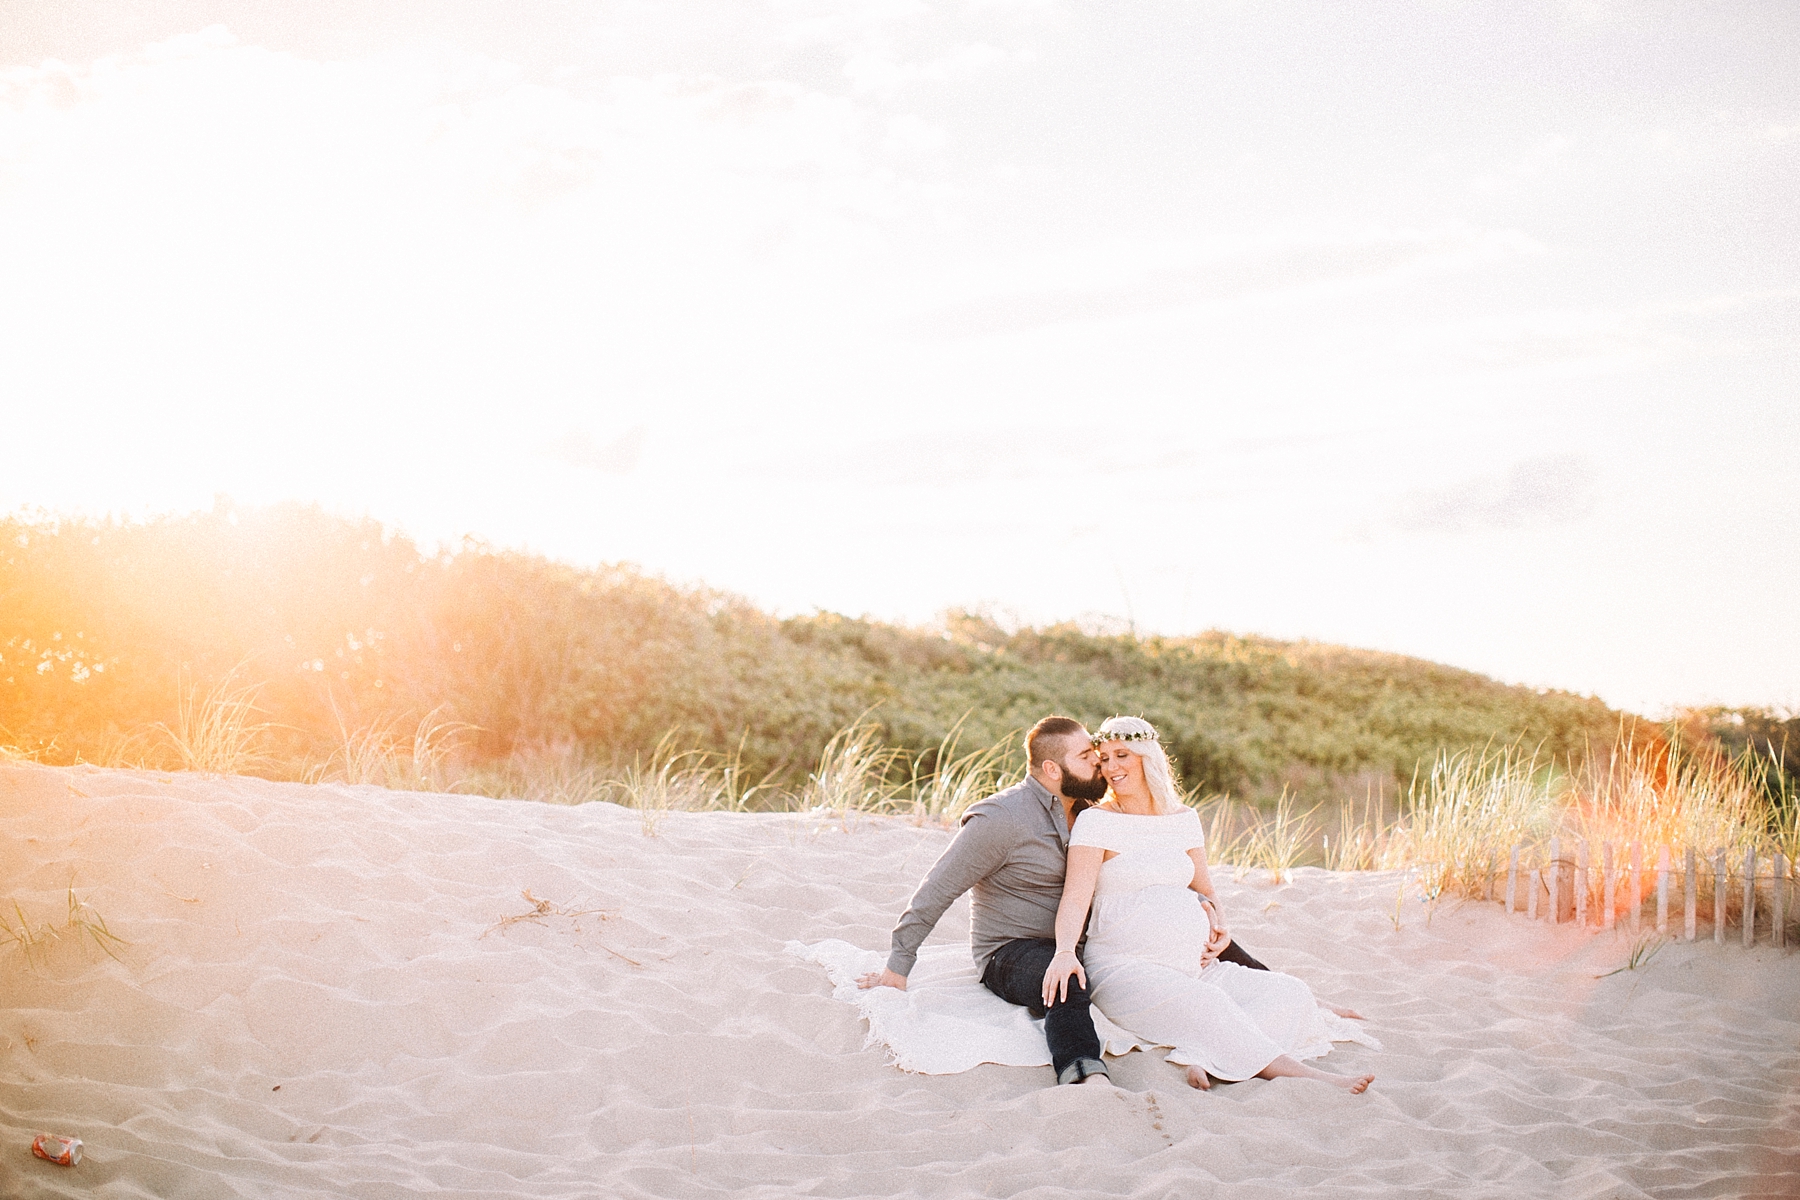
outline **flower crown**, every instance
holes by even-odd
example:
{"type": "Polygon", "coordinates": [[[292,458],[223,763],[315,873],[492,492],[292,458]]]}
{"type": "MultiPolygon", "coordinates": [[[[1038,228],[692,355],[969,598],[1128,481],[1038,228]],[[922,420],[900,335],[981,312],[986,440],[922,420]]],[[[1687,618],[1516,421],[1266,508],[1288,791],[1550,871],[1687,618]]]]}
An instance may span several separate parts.
{"type": "Polygon", "coordinates": [[[1132,731],[1104,731],[1091,735],[1091,744],[1096,747],[1108,741],[1117,740],[1129,742],[1140,741],[1155,742],[1159,740],[1157,732],[1153,729],[1132,731]]]}

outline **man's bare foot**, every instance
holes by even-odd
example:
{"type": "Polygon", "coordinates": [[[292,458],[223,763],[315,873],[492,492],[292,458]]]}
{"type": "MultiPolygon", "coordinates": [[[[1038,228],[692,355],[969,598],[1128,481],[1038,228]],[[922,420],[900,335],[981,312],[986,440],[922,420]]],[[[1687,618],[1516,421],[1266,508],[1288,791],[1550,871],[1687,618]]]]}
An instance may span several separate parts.
{"type": "Polygon", "coordinates": [[[1360,1020],[1366,1019],[1363,1015],[1352,1009],[1326,1002],[1324,1006],[1341,1018],[1360,1020]]]}
{"type": "Polygon", "coordinates": [[[1202,1068],[1195,1066],[1189,1066],[1186,1071],[1186,1079],[1189,1086],[1199,1090],[1210,1090],[1212,1082],[1206,1071],[1202,1068]]]}
{"type": "Polygon", "coordinates": [[[1102,1084],[1112,1086],[1112,1081],[1108,1075],[1101,1073],[1095,1073],[1088,1076],[1081,1080],[1078,1086],[1087,1085],[1102,1084]]]}

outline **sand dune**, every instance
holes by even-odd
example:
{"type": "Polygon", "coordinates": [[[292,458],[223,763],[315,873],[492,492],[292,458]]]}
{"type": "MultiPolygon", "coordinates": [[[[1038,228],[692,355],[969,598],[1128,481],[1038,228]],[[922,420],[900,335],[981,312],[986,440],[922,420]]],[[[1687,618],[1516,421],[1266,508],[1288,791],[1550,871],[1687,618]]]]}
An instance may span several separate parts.
{"type": "MultiPolygon", "coordinates": [[[[1343,1045],[1319,1065],[1379,1076],[1369,1096],[1349,1098],[1322,1084],[1254,1081],[1195,1094],[1154,1052],[1116,1060],[1122,1090],[1051,1088],[1049,1068],[993,1067],[928,1077],[892,1068],[820,970],[782,949],[834,937],[874,949],[948,833],[899,820],[672,813],[657,821],[605,804],[569,809],[480,798],[136,772],[0,767],[0,879],[31,917],[58,917],[71,882],[129,943],[115,960],[63,943],[30,963],[15,949],[1,956],[0,1192],[8,1196],[319,1197],[1062,1196],[1800,1196],[1800,958],[1766,947],[1668,946],[1645,969],[1594,978],[1625,961],[1630,939],[1506,920],[1493,905],[1443,906],[1430,918],[1410,899],[1392,924],[1397,877],[1304,871],[1282,888],[1219,874],[1234,928],[1257,954],[1370,1015],[1385,1052],[1343,1045]],[[83,1137],[87,1160],[66,1170],[29,1157],[37,1128],[83,1137]],[[557,906],[536,919],[499,923],[533,910],[521,891],[557,906]]],[[[967,917],[957,910],[935,937],[961,941],[967,917]]]]}

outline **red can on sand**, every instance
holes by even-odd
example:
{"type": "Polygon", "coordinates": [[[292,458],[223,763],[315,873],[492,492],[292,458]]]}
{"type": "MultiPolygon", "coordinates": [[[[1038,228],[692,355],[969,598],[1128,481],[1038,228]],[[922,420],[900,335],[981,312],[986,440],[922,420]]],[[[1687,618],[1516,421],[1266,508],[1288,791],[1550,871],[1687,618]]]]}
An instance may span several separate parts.
{"type": "Polygon", "coordinates": [[[38,1133],[34,1138],[32,1145],[32,1153],[36,1156],[58,1165],[71,1166],[78,1164],[82,1156],[82,1144],[79,1138],[64,1137],[45,1133],[38,1133]]]}

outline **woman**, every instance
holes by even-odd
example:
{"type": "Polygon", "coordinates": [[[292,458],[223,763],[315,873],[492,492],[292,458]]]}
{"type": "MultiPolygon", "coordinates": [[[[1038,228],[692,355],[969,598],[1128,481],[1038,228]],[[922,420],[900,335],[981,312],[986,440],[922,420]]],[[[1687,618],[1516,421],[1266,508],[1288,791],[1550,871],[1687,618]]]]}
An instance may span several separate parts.
{"type": "Polygon", "coordinates": [[[1297,1061],[1329,1052],[1331,1034],[1307,985],[1292,976],[1215,961],[1225,940],[1206,863],[1204,836],[1197,813],[1181,803],[1155,729],[1141,718],[1113,717],[1093,738],[1112,797],[1080,814],[1071,833],[1064,889],[1056,920],[1057,952],[1043,978],[1046,1006],[1065,989],[1072,974],[1088,986],[1094,1002],[1111,1021],[1147,1040],[1174,1047],[1167,1060],[1186,1066],[1189,1085],[1204,1089],[1217,1079],[1300,1077],[1323,1080],[1359,1095],[1374,1077],[1332,1075],[1297,1061]],[[1082,962],[1074,953],[1092,904],[1093,917],[1082,962]]]}

